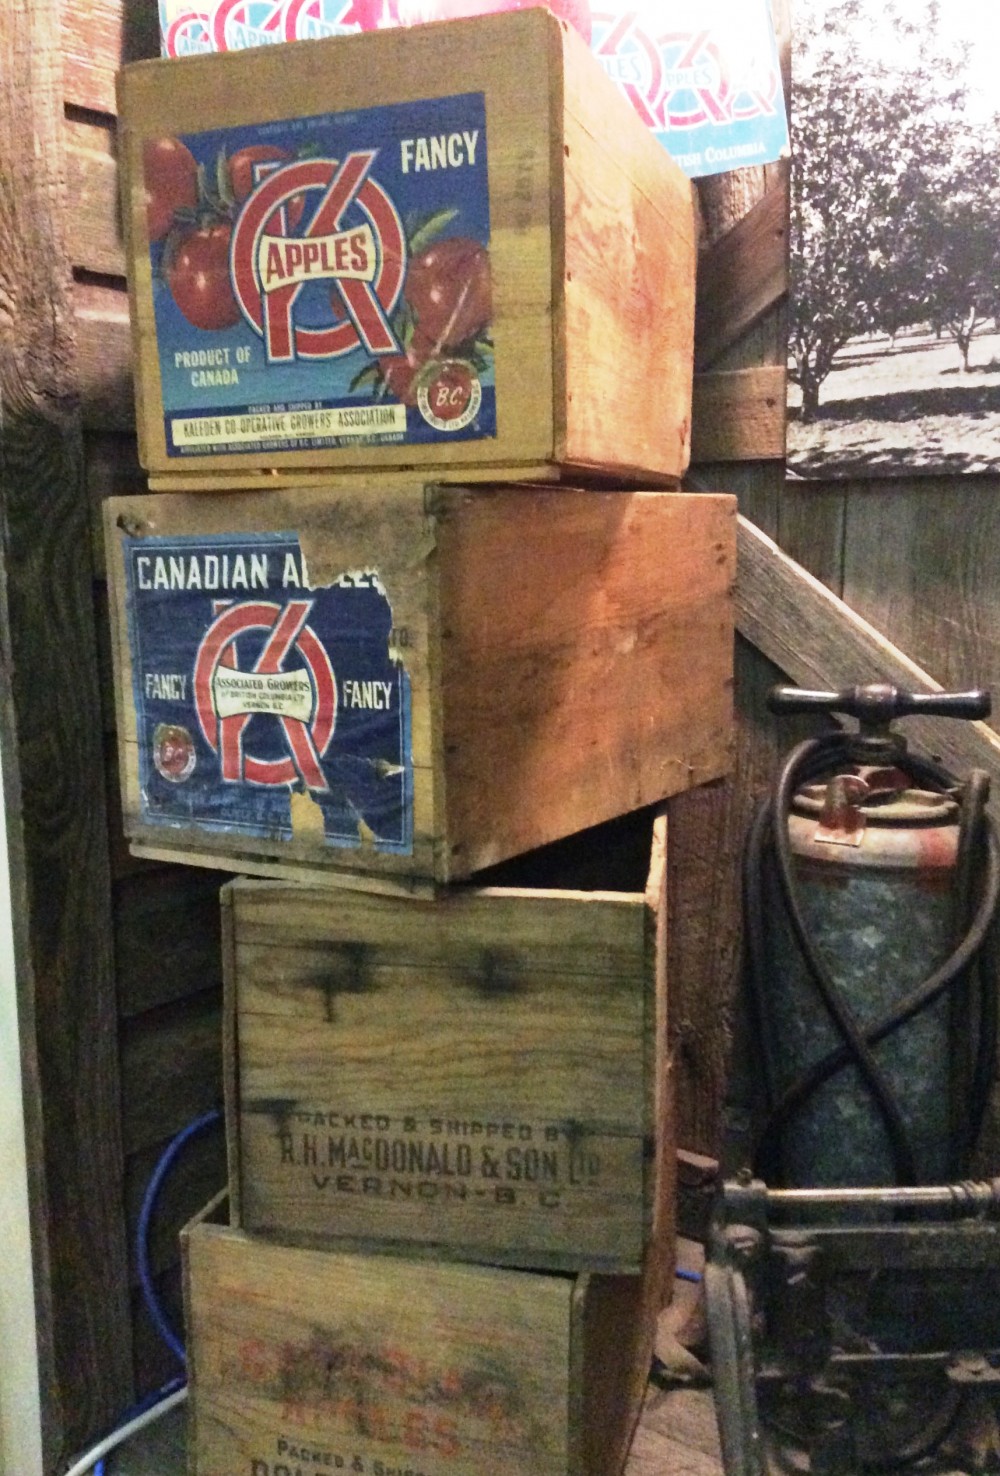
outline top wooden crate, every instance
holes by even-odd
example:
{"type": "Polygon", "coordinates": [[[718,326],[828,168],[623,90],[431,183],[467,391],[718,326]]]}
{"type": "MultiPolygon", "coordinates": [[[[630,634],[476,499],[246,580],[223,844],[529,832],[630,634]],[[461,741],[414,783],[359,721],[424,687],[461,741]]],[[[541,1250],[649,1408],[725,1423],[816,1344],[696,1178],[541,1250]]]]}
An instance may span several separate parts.
{"type": "Polygon", "coordinates": [[[652,485],[675,485],[688,463],[696,244],[693,189],[571,28],[541,9],[252,50],[133,64],[119,75],[119,108],[141,460],[158,488],[248,486],[257,478],[296,480],[399,466],[513,480],[609,475],[652,485]]]}

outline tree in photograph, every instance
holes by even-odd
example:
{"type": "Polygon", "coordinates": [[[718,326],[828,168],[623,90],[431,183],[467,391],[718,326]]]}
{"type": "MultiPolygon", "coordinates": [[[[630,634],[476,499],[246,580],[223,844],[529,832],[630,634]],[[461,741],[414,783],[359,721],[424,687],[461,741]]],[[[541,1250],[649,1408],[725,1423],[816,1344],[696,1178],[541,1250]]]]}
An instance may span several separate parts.
{"type": "Polygon", "coordinates": [[[833,7],[820,0],[797,6],[792,121],[794,167],[790,240],[791,251],[790,374],[802,391],[802,419],[809,422],[819,413],[821,387],[831,371],[836,353],[854,336],[887,325],[892,333],[923,314],[926,297],[922,282],[901,295],[897,266],[901,244],[920,238],[920,220],[936,187],[947,176],[953,150],[952,120],[958,116],[963,97],[957,82],[962,55],[948,55],[937,34],[938,0],[924,0],[924,5],[847,0],[833,7]],[[934,54],[934,68],[916,65],[918,37],[925,55],[934,54]],[[881,46],[881,56],[870,55],[873,34],[895,43],[881,46]]]}
{"type": "MultiPolygon", "coordinates": [[[[970,372],[970,352],[975,333],[1000,314],[1000,187],[997,182],[995,161],[982,146],[965,137],[958,140],[953,168],[943,187],[934,191],[922,210],[910,244],[909,261],[901,260],[897,276],[907,276],[914,292],[922,291],[922,317],[951,335],[960,350],[963,371],[970,372]]],[[[989,130],[996,137],[996,124],[989,130]]]]}

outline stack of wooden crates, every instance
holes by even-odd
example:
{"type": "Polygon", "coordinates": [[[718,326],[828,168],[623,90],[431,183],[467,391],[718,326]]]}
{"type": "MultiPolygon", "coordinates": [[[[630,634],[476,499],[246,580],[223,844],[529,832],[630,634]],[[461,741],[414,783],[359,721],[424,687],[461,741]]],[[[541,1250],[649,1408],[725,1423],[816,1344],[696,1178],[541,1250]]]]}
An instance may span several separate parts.
{"type": "Polygon", "coordinates": [[[729,763],[735,510],[731,498],[676,492],[688,458],[695,251],[693,192],[575,35],[542,9],[125,69],[120,98],[141,450],[152,492],[108,503],[107,535],[125,824],[135,852],[242,873],[223,890],[230,1199],[184,1232],[192,1463],[197,1476],[615,1476],[624,1461],[673,1264],[672,1106],[666,1027],[664,798],[722,774],[729,763]],[[611,853],[623,826],[644,848],[643,878],[622,877],[611,853]],[[586,855],[589,876],[562,863],[586,855]]]}

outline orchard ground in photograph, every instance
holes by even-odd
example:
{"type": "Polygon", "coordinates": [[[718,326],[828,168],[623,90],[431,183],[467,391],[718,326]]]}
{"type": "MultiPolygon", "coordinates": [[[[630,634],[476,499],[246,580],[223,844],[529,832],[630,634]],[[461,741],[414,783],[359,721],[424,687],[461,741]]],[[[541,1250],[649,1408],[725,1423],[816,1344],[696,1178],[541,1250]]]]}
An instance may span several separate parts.
{"type": "Polygon", "coordinates": [[[970,473],[996,470],[1000,462],[1000,334],[995,327],[977,333],[971,341],[968,372],[963,369],[961,355],[951,337],[938,337],[930,326],[920,325],[899,332],[893,341],[883,332],[852,338],[837,354],[824,385],[821,408],[815,419],[802,423],[801,393],[793,383],[789,393],[788,454],[794,473],[811,477],[947,472],[970,473]]]}

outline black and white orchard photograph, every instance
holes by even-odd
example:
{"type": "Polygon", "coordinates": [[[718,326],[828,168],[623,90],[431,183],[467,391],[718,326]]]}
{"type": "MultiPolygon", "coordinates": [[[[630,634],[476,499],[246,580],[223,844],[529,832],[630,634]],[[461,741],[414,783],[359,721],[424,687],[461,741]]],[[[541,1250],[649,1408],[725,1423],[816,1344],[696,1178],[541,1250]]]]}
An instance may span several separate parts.
{"type": "Polygon", "coordinates": [[[796,0],[791,109],[793,156],[790,237],[788,460],[790,474],[812,478],[983,472],[1000,467],[1000,94],[1000,17],[976,0],[796,0]]]}

